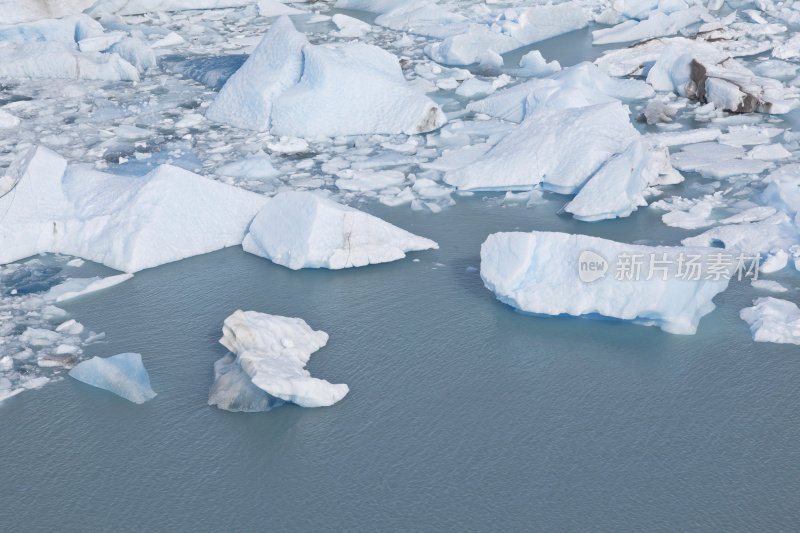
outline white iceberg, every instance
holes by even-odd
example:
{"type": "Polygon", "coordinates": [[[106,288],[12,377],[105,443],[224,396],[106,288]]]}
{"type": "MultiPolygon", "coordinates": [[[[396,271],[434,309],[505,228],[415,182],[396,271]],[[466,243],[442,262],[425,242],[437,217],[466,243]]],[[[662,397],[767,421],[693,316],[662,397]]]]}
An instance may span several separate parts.
{"type": "Polygon", "coordinates": [[[44,299],[49,302],[61,302],[108,288],[119,284],[132,278],[134,274],[121,274],[102,278],[101,277],[83,278],[75,278],[69,279],[49,289],[44,295],[44,299]]]}
{"type": "Polygon", "coordinates": [[[332,384],[324,380],[311,377],[305,367],[311,355],[327,343],[329,337],[325,332],[312,330],[301,318],[292,318],[249,311],[237,310],[224,321],[221,343],[235,355],[235,360],[228,355],[215,364],[215,381],[209,397],[209,403],[223,409],[235,411],[264,411],[285,401],[304,407],[317,407],[334,405],[350,391],[346,384],[332,384]],[[261,390],[266,396],[258,393],[253,386],[261,390]]]}
{"type": "Polygon", "coordinates": [[[597,45],[638,41],[658,37],[671,35],[694,23],[709,17],[708,11],[704,7],[696,5],[668,13],[660,11],[654,11],[646,18],[642,20],[626,20],[612,27],[600,29],[593,31],[593,44],[597,45]]]}
{"type": "Polygon", "coordinates": [[[88,384],[111,392],[134,403],[141,404],[155,397],[156,393],[152,390],[148,374],[142,362],[141,354],[135,353],[123,353],[106,358],[96,357],[80,363],[70,370],[69,375],[78,380],[88,384]]]}
{"type": "Polygon", "coordinates": [[[564,210],[580,220],[591,221],[628,216],[639,207],[646,206],[645,191],[650,187],[658,184],[677,183],[683,180],[680,174],[671,170],[669,163],[669,156],[665,149],[652,149],[644,138],[634,141],[621,153],[610,158],[589,180],[580,190],[573,200],[566,205],[564,210]],[[661,176],[670,176],[666,180],[661,176]]]}
{"type": "Polygon", "coordinates": [[[519,123],[526,117],[540,110],[553,111],[604,103],[611,103],[618,100],[629,101],[645,99],[654,96],[654,90],[641,80],[612,78],[591,63],[584,62],[560,71],[550,77],[535,79],[498,92],[484,99],[468,104],[468,110],[519,123]]]}
{"type": "Polygon", "coordinates": [[[75,45],[56,41],[47,41],[0,47],[0,78],[84,79],[89,80],[128,81],[139,81],[139,72],[136,68],[116,53],[80,52],[75,45]]]}
{"type": "Polygon", "coordinates": [[[688,246],[710,246],[721,245],[727,250],[732,250],[747,253],[761,253],[765,254],[776,249],[788,250],[792,246],[800,242],[800,231],[785,213],[779,212],[761,221],[727,225],[714,227],[699,235],[683,239],[682,244],[688,246]]]}
{"type": "Polygon", "coordinates": [[[133,272],[241,243],[249,223],[267,199],[263,196],[208,179],[177,167],[162,165],[143,177],[123,177],[78,167],[66,168],[66,161],[48,148],[33,147],[13,163],[6,173],[14,183],[12,190],[0,198],[0,211],[4,216],[0,231],[0,264],[43,253],[61,253],[95,261],[125,272],[133,272]]]}
{"type": "Polygon", "coordinates": [[[531,115],[472,164],[445,173],[444,181],[462,190],[502,190],[529,189],[541,183],[543,188],[565,194],[573,194],[611,157],[625,150],[631,142],[641,136],[630,122],[628,109],[617,101],[609,103],[554,111],[540,111],[531,115]]]}
{"type": "Polygon", "coordinates": [[[274,134],[297,137],[333,136],[378,133],[393,134],[397,133],[414,134],[438,129],[446,120],[440,108],[425,95],[409,86],[403,75],[397,58],[377,47],[360,43],[349,43],[335,47],[310,45],[303,34],[296,31],[289,18],[284,16],[276,21],[242,67],[230,77],[208,109],[206,116],[211,120],[241,128],[262,131],[271,130],[274,134]]]}
{"type": "Polygon", "coordinates": [[[123,15],[133,15],[144,14],[161,11],[171,11],[213,9],[236,7],[254,4],[256,0],[95,0],[94,6],[89,12],[93,14],[112,13],[123,15]]]}
{"type": "Polygon", "coordinates": [[[243,250],[263,257],[291,269],[312,268],[340,269],[392,261],[405,257],[406,252],[439,248],[435,242],[412,234],[376,217],[309,192],[294,191],[281,193],[270,199],[253,220],[243,242],[243,250]]]}
{"type": "Polygon", "coordinates": [[[708,255],[714,251],[709,249],[631,245],[594,237],[553,232],[529,232],[496,233],[489,236],[481,247],[481,276],[487,288],[493,291],[499,300],[525,312],[550,315],[601,315],[659,327],[669,333],[694,334],[700,319],[715,308],[711,298],[728,287],[730,269],[717,279],[706,279],[706,270],[696,279],[687,275],[682,279],[678,267],[682,255],[708,255]]]}
{"type": "Polygon", "coordinates": [[[796,304],[788,301],[771,297],[763,297],[755,300],[754,306],[740,310],[740,317],[749,324],[754,340],[758,342],[766,342],[800,344],[800,310],[796,304]]]}

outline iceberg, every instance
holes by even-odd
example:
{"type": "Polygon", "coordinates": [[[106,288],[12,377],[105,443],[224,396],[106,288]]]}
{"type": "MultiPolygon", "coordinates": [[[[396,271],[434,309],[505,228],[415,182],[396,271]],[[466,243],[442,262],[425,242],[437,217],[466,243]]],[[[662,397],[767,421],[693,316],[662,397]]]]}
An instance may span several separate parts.
{"type": "Polygon", "coordinates": [[[800,242],[800,230],[785,213],[779,212],[763,220],[755,222],[747,222],[714,227],[699,235],[683,239],[682,244],[688,246],[713,246],[721,244],[726,250],[732,250],[747,253],[767,253],[777,249],[787,250],[792,246],[800,242]]]}
{"type": "Polygon", "coordinates": [[[630,123],[628,110],[619,101],[609,103],[552,111],[540,111],[527,117],[523,122],[493,146],[481,157],[468,166],[446,172],[444,182],[463,190],[502,190],[529,189],[541,183],[545,189],[564,194],[573,194],[613,155],[623,152],[631,142],[641,136],[630,123]]]}
{"type": "Polygon", "coordinates": [[[303,34],[297,31],[288,16],[281,16],[273,25],[241,68],[229,78],[207,110],[206,117],[211,120],[244,129],[272,132],[277,135],[295,137],[337,136],[378,133],[389,134],[415,134],[436,130],[447,120],[440,108],[426,96],[408,85],[396,57],[378,47],[361,43],[349,43],[336,47],[311,45],[303,34]]]}
{"type": "Polygon", "coordinates": [[[155,397],[156,393],[152,390],[147,372],[143,364],[141,355],[137,353],[124,353],[105,358],[97,357],[81,362],[69,371],[70,376],[80,381],[101,389],[107,390],[134,403],[141,404],[155,397]]]}
{"type": "Polygon", "coordinates": [[[139,81],[139,71],[117,53],[81,52],[73,45],[56,41],[44,41],[27,43],[15,46],[0,47],[0,78],[84,79],[89,80],[128,81],[139,81]]]}
{"type": "Polygon", "coordinates": [[[753,338],[756,342],[766,342],[800,344],[800,308],[792,302],[772,297],[762,297],[754,300],[754,306],[740,310],[740,316],[750,327],[753,338]]]}
{"type": "Polygon", "coordinates": [[[614,102],[618,100],[629,101],[645,99],[654,96],[654,90],[641,80],[612,78],[591,63],[584,62],[562,70],[549,77],[532,80],[498,92],[486,98],[468,104],[468,110],[519,123],[526,117],[538,111],[552,111],[614,102]]]}
{"type": "Polygon", "coordinates": [[[13,183],[12,189],[0,198],[0,213],[4,213],[0,231],[0,263],[6,263],[42,253],[61,253],[80,257],[129,273],[241,243],[249,223],[267,199],[261,195],[208,179],[175,166],[161,165],[143,177],[116,176],[80,167],[67,167],[67,161],[45,147],[32,147],[12,164],[6,173],[13,183]]]}
{"type": "Polygon", "coordinates": [[[58,303],[114,286],[128,280],[133,277],[133,274],[120,274],[116,276],[84,278],[74,278],[63,282],[51,288],[45,293],[44,297],[45,301],[58,303]]]}
{"type": "Polygon", "coordinates": [[[162,11],[168,12],[173,11],[229,8],[254,4],[255,0],[99,0],[95,0],[94,5],[89,12],[91,14],[114,13],[122,15],[136,15],[162,11]]]}
{"type": "Polygon", "coordinates": [[[682,181],[683,177],[677,172],[670,172],[669,157],[666,149],[654,150],[643,138],[632,142],[624,151],[608,160],[589,180],[580,190],[573,200],[566,205],[564,210],[580,220],[591,221],[628,216],[639,207],[646,206],[645,191],[651,186],[659,184],[673,184],[682,181]],[[671,177],[663,180],[662,175],[671,177]]]}
{"type": "Polygon", "coordinates": [[[334,405],[350,391],[346,384],[334,384],[310,376],[305,367],[311,355],[327,343],[329,337],[325,332],[312,330],[304,320],[250,311],[237,310],[224,321],[221,343],[236,356],[228,354],[215,364],[215,380],[209,396],[209,405],[232,411],[264,411],[287,401],[303,407],[318,407],[334,405]]]}
{"type": "Polygon", "coordinates": [[[756,111],[766,113],[781,114],[789,112],[793,107],[785,98],[785,90],[781,82],[776,80],[757,76],[725,51],[707,42],[696,42],[689,40],[674,40],[663,49],[647,75],[647,82],[659,91],[673,91],[690,99],[713,103],[716,108],[737,113],[746,113],[756,111]]]}
{"type": "Polygon", "coordinates": [[[294,191],[281,193],[270,199],[255,217],[243,242],[244,250],[292,269],[309,268],[339,269],[393,261],[405,257],[406,252],[439,248],[436,242],[410,233],[369,214],[309,192],[294,191]]]}
{"type": "Polygon", "coordinates": [[[694,274],[681,276],[679,265],[690,256],[712,256],[714,249],[632,245],[584,235],[536,231],[529,233],[515,232],[491,234],[481,246],[481,276],[487,288],[494,292],[499,300],[524,312],[548,315],[597,315],[633,321],[640,324],[654,325],[672,334],[695,334],[700,319],[714,309],[713,297],[727,288],[731,271],[729,266],[707,279],[711,267],[698,272],[697,280],[694,274]]]}

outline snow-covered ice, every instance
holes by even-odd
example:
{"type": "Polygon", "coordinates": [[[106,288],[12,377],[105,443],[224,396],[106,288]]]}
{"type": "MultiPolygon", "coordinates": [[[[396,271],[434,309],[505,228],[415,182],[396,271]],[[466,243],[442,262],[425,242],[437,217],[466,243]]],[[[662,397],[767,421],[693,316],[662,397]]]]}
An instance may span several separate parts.
{"type": "Polygon", "coordinates": [[[6,173],[15,181],[14,188],[0,199],[0,213],[4,213],[0,229],[0,262],[4,263],[47,252],[68,254],[95,261],[125,272],[132,272],[241,243],[249,223],[266,200],[263,196],[202,177],[177,167],[162,165],[142,178],[119,176],[78,167],[67,168],[66,160],[44,147],[33,147],[19,157],[6,173]]]}
{"type": "Polygon", "coordinates": [[[148,374],[142,362],[141,354],[135,353],[123,353],[105,358],[97,357],[81,362],[69,371],[69,375],[80,381],[101,389],[107,390],[134,403],[141,404],[157,396],[151,387],[148,374]]]}
{"type": "Polygon", "coordinates": [[[758,342],[766,342],[800,344],[800,310],[795,303],[785,300],[769,297],[763,297],[755,300],[753,306],[740,310],[740,317],[749,324],[754,340],[758,342]]]}
{"type": "Polygon", "coordinates": [[[296,191],[279,194],[268,201],[255,217],[243,242],[243,247],[245,251],[267,258],[276,263],[292,269],[309,268],[321,268],[338,269],[392,261],[405,257],[406,252],[439,248],[435,242],[412,234],[365,212],[335,202],[313,193],[296,191]]]}
{"type": "Polygon", "coordinates": [[[409,86],[404,77],[397,58],[380,48],[362,43],[350,43],[335,47],[311,45],[303,34],[297,31],[288,17],[281,17],[273,25],[246,62],[225,84],[205,114],[209,119],[242,128],[263,131],[269,130],[278,135],[305,137],[349,135],[376,133],[422,133],[438,129],[446,120],[442,111],[431,99],[409,86]]]}
{"type": "Polygon", "coordinates": [[[677,267],[680,253],[707,255],[714,251],[702,248],[658,247],[626,244],[590,236],[535,231],[530,233],[515,232],[491,234],[481,246],[481,276],[485,284],[501,301],[525,312],[549,315],[565,314],[579,316],[596,314],[659,327],[668,332],[678,334],[695,334],[700,318],[714,310],[713,297],[727,288],[729,280],[725,275],[715,279],[706,279],[705,273],[698,279],[678,277],[677,267]],[[663,260],[664,272],[659,271],[648,280],[649,270],[640,263],[641,276],[636,275],[634,257],[650,260],[652,254],[657,260],[663,260]],[[582,280],[578,270],[590,261],[600,277],[587,282],[582,280]],[[582,254],[589,251],[588,260],[582,254]]]}
{"type": "Polygon", "coordinates": [[[303,407],[317,407],[334,405],[350,391],[346,384],[332,384],[324,380],[311,377],[305,367],[311,355],[327,343],[329,337],[325,332],[313,330],[304,320],[250,311],[237,310],[224,321],[221,343],[235,355],[235,359],[228,354],[215,364],[215,380],[209,395],[209,404],[226,410],[251,412],[267,410],[283,402],[290,402],[303,407]]]}

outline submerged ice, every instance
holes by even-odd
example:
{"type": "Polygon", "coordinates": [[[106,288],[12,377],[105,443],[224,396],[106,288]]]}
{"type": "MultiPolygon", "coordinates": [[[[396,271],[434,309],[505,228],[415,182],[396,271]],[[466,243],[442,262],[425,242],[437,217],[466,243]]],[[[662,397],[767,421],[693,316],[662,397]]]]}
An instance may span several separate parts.
{"type": "Polygon", "coordinates": [[[95,357],[80,363],[70,370],[69,375],[80,381],[101,389],[107,390],[134,403],[141,404],[155,397],[156,393],[152,390],[148,374],[142,362],[141,354],[135,353],[122,353],[107,358],[95,357]]]}

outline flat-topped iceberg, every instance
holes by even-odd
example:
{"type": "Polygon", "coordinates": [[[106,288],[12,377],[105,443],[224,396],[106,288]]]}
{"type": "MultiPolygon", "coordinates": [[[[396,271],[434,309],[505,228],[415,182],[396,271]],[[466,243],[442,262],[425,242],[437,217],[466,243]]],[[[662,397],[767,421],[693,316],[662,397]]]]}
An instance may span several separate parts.
{"type": "Polygon", "coordinates": [[[305,367],[311,355],[327,343],[328,335],[322,331],[315,331],[302,319],[272,315],[251,311],[237,310],[224,321],[221,343],[235,355],[235,360],[229,353],[215,364],[215,380],[209,396],[209,404],[231,411],[263,411],[287,401],[303,407],[330,406],[341,400],[350,390],[346,384],[332,384],[324,380],[311,377],[305,367]]]}
{"type": "Polygon", "coordinates": [[[755,300],[754,306],[740,310],[740,317],[749,324],[754,340],[758,342],[766,342],[800,344],[800,310],[796,304],[788,301],[771,297],[763,297],[755,300]]]}
{"type": "Polygon", "coordinates": [[[141,355],[137,353],[123,353],[106,358],[96,357],[78,364],[68,373],[71,377],[88,384],[111,392],[134,403],[141,404],[155,397],[156,393],[152,390],[148,374],[143,364],[141,355]]]}
{"type": "Polygon", "coordinates": [[[125,272],[133,272],[241,243],[249,223],[267,199],[263,196],[208,179],[178,167],[162,165],[143,177],[118,176],[78,167],[68,167],[65,160],[47,148],[33,147],[14,162],[5,175],[13,182],[13,188],[0,199],[0,212],[5,214],[0,230],[0,263],[6,263],[42,253],[63,253],[98,262],[125,272]]]}
{"type": "Polygon", "coordinates": [[[193,10],[226,8],[244,6],[254,4],[256,0],[99,0],[95,0],[95,4],[89,12],[100,14],[104,12],[125,15],[133,15],[144,14],[161,11],[170,11],[193,10]]]}
{"type": "Polygon", "coordinates": [[[268,201],[255,217],[243,242],[243,247],[245,251],[267,258],[276,263],[292,269],[309,268],[321,268],[338,269],[392,261],[405,257],[405,252],[439,248],[435,242],[408,232],[369,214],[309,192],[294,191],[279,194],[268,201]]]}
{"type": "Polygon", "coordinates": [[[284,16],[276,21],[242,67],[230,77],[208,109],[206,116],[211,120],[241,128],[262,131],[269,130],[278,135],[301,137],[330,136],[379,133],[388,134],[415,134],[435,130],[446,122],[443,112],[430,98],[407,84],[396,57],[378,47],[361,43],[350,43],[339,46],[315,46],[310,44],[304,35],[296,30],[288,17],[284,16]]]}
{"type": "Polygon", "coordinates": [[[600,315],[655,326],[673,334],[694,334],[701,318],[716,308],[711,299],[728,286],[732,266],[724,264],[712,272],[713,249],[632,245],[584,235],[535,231],[530,233],[515,232],[491,234],[481,247],[481,276],[486,286],[503,302],[525,312],[549,315],[600,315]],[[701,269],[689,275],[689,259],[696,256],[709,257],[707,269],[696,259],[692,259],[701,269]],[[682,260],[685,270],[681,272],[682,260]]]}

